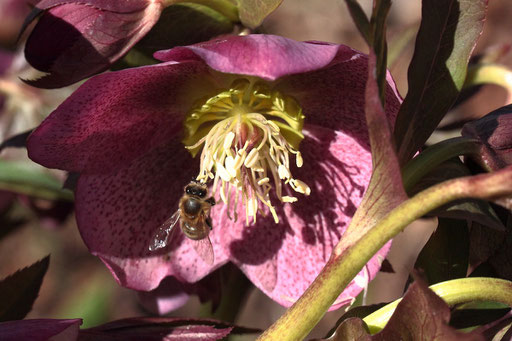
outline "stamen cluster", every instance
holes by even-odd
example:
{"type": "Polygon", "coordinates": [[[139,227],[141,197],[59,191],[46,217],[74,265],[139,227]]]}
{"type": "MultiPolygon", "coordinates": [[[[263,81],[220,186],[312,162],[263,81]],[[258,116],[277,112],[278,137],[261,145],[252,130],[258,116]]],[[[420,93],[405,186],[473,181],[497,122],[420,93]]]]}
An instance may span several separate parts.
{"type": "Polygon", "coordinates": [[[194,156],[202,148],[199,174],[196,179],[205,183],[213,178],[213,192],[218,191],[220,197],[228,206],[228,214],[233,208],[235,220],[239,201],[245,206],[247,225],[251,216],[256,223],[256,213],[260,211],[259,202],[268,208],[277,224],[279,220],[270,199],[270,193],[275,187],[275,195],[282,202],[297,202],[296,196],[283,195],[283,183],[288,184],[295,192],[310,195],[310,188],[300,180],[293,178],[290,169],[290,154],[294,154],[296,166],[301,167],[304,161],[297,147],[303,138],[302,131],[304,116],[300,107],[294,99],[270,88],[267,84],[255,80],[236,79],[228,90],[221,90],[217,95],[202,101],[188,114],[185,121],[186,133],[185,144],[194,156]]]}

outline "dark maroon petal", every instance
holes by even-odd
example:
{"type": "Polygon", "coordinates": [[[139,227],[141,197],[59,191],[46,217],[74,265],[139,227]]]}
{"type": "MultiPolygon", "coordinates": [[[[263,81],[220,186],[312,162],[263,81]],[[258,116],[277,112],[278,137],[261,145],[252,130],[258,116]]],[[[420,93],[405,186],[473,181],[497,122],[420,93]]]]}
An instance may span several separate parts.
{"type": "MultiPolygon", "coordinates": [[[[332,250],[344,232],[361,200],[371,174],[371,156],[368,150],[347,134],[317,126],[305,125],[305,136],[300,148],[304,161],[302,168],[291,169],[293,176],[304,181],[311,187],[311,195],[307,197],[300,195],[297,203],[281,205],[275,202],[280,219],[280,223],[276,225],[271,216],[264,217],[258,216],[256,225],[245,226],[245,214],[241,208],[239,212],[240,219],[236,222],[227,218],[226,206],[220,203],[212,208],[213,231],[211,235],[213,244],[220,243],[230,255],[230,259],[242,269],[252,282],[274,300],[285,306],[290,306],[305,290],[318,274],[329,258],[332,250]],[[276,280],[273,289],[267,285],[276,280]]],[[[334,308],[347,303],[359,293],[376,274],[389,248],[389,243],[372,259],[336,301],[334,308]]]]}
{"type": "Polygon", "coordinates": [[[92,253],[100,257],[109,267],[120,284],[134,289],[147,291],[156,288],[164,277],[173,275],[180,281],[195,282],[226,262],[226,256],[220,247],[214,244],[215,263],[212,268],[200,259],[191,245],[191,241],[179,233],[179,237],[170,247],[154,252],[149,252],[149,246],[159,226],[178,209],[178,199],[183,195],[183,188],[198,172],[198,160],[194,160],[179,140],[174,139],[169,145],[164,145],[149,151],[126,166],[111,174],[81,175],[76,189],[76,215],[78,227],[83,238],[92,253]]]}
{"type": "Polygon", "coordinates": [[[206,319],[158,318],[129,318],[111,322],[92,328],[81,330],[80,333],[79,341],[159,341],[167,340],[192,341],[210,341],[222,339],[232,332],[237,333],[253,333],[258,331],[231,325],[224,322],[206,319]]]}
{"type": "Polygon", "coordinates": [[[484,166],[494,170],[500,169],[512,164],[512,105],[508,105],[494,111],[479,119],[465,124],[462,130],[462,135],[477,139],[482,145],[478,159],[484,166]]]}
{"type": "Polygon", "coordinates": [[[42,1],[34,11],[30,19],[37,17],[44,8],[38,22],[27,40],[25,51],[25,55],[28,62],[37,69],[48,74],[41,78],[27,81],[31,85],[47,88],[56,88],[68,85],[107,69],[111,64],[122,56],[151,29],[158,19],[163,8],[162,4],[158,1],[140,0],[130,0],[121,2],[113,1],[56,1],[42,1]]]}
{"type": "Polygon", "coordinates": [[[155,58],[164,61],[177,61],[201,59],[213,69],[221,72],[256,76],[266,80],[273,80],[287,75],[301,73],[319,69],[329,64],[336,55],[339,45],[321,43],[299,42],[282,37],[270,35],[250,35],[248,36],[230,36],[226,38],[184,47],[179,47],[155,53],[155,58]]]}
{"type": "Polygon", "coordinates": [[[20,320],[4,322],[0,322],[0,335],[2,341],[20,341],[24,340],[37,341],[46,341],[51,338],[55,338],[55,340],[64,340],[68,341],[76,340],[77,338],[79,327],[82,323],[82,319],[57,320],[59,319],[35,319],[31,320],[20,320]]]}
{"type": "MultiPolygon", "coordinates": [[[[345,46],[339,46],[339,50],[335,59],[326,67],[316,71],[295,75],[281,79],[277,86],[282,92],[293,96],[299,103],[306,117],[305,122],[345,133],[369,150],[369,143],[364,110],[365,106],[364,97],[367,75],[368,56],[345,46]]],[[[386,102],[385,109],[392,125],[401,103],[401,99],[396,89],[394,82],[388,73],[388,85],[386,89],[386,102]]]]}
{"type": "Polygon", "coordinates": [[[209,85],[204,77],[200,77],[204,68],[202,63],[185,63],[183,64],[163,64],[103,74],[91,79],[83,85],[61,105],[32,133],[27,142],[28,155],[31,159],[49,168],[56,168],[83,173],[108,172],[120,167],[152,148],[169,140],[178,138],[182,130],[182,120],[190,105],[191,85],[196,89],[209,85]]]}
{"type": "Polygon", "coordinates": [[[85,6],[94,7],[102,10],[114,12],[119,13],[128,13],[140,11],[144,10],[151,2],[159,2],[161,1],[135,0],[112,1],[110,0],[42,0],[37,3],[37,8],[45,10],[57,6],[68,4],[77,4],[85,6]]]}

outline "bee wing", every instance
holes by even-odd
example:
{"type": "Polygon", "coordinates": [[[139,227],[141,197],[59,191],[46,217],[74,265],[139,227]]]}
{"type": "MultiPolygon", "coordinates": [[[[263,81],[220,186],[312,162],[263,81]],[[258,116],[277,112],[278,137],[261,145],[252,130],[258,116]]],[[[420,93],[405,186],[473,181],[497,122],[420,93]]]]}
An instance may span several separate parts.
{"type": "Polygon", "coordinates": [[[197,253],[204,262],[211,266],[214,262],[214,253],[212,244],[208,236],[207,237],[199,240],[194,240],[193,242],[193,246],[197,253]]]}
{"type": "Polygon", "coordinates": [[[176,234],[171,232],[178,230],[174,228],[179,220],[180,216],[180,212],[179,208],[176,212],[161,225],[154,235],[154,236],[149,247],[149,251],[155,251],[168,245],[172,239],[171,237],[170,239],[171,233],[174,235],[176,234]]]}

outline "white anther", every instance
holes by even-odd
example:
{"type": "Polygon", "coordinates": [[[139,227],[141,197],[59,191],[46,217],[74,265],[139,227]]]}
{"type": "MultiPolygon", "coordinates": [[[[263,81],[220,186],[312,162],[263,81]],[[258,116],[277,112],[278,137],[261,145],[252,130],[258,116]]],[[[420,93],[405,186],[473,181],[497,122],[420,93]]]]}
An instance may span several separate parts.
{"type": "Polygon", "coordinates": [[[224,140],[224,144],[223,145],[224,150],[227,150],[231,148],[233,141],[235,137],[235,134],[233,132],[229,132],[226,136],[224,140]]]}
{"type": "Polygon", "coordinates": [[[216,171],[217,173],[223,181],[228,182],[230,181],[231,177],[231,176],[224,166],[221,163],[217,162],[215,166],[216,167],[216,171]]]}
{"type": "Polygon", "coordinates": [[[298,201],[299,200],[295,197],[289,196],[284,196],[281,198],[282,202],[291,203],[298,201]]]}
{"type": "Polygon", "coordinates": [[[280,179],[289,179],[290,177],[290,173],[288,169],[283,165],[279,165],[278,168],[278,172],[280,179]]]}
{"type": "Polygon", "coordinates": [[[245,167],[250,168],[252,168],[258,160],[259,158],[259,154],[257,149],[252,149],[247,156],[244,162],[245,167]]]}

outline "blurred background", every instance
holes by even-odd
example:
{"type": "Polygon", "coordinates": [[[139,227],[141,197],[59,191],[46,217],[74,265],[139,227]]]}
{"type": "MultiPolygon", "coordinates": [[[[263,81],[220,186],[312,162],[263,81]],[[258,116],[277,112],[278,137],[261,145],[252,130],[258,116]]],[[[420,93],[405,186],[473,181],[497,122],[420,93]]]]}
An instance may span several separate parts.
{"type": "MultiPolygon", "coordinates": [[[[99,259],[89,254],[78,233],[72,211],[72,205],[68,198],[60,197],[57,202],[33,198],[29,192],[15,195],[6,188],[0,194],[0,279],[50,254],[50,266],[33,309],[27,318],[84,318],[83,328],[126,317],[150,315],[139,302],[137,293],[119,286],[99,259]]],[[[19,84],[14,92],[16,100],[10,101],[0,97],[0,135],[3,139],[32,128],[70,93],[71,89],[47,92],[21,85],[18,78],[24,67],[13,62],[12,54],[16,49],[15,41],[22,21],[29,9],[24,5],[15,8],[20,17],[0,18],[0,42],[4,48],[0,54],[0,89],[10,95],[8,84],[19,84]]],[[[316,40],[345,44],[367,53],[365,43],[357,31],[342,0],[286,0],[264,23],[262,31],[299,40],[316,40]]],[[[365,296],[366,304],[389,301],[401,296],[408,276],[417,255],[436,225],[434,221],[424,220],[414,224],[395,239],[389,258],[395,273],[381,273],[371,284],[365,296]]],[[[388,41],[390,52],[399,50],[399,55],[389,68],[403,97],[407,91],[407,67],[413,52],[414,38],[421,15],[421,4],[419,0],[394,0],[388,20],[388,41]]],[[[489,11],[483,34],[475,51],[479,53],[492,48],[501,48],[506,52],[512,41],[512,2],[508,0],[492,0],[489,5],[489,11]]],[[[235,323],[240,325],[265,329],[286,310],[255,289],[251,289],[235,323]]],[[[475,119],[507,103],[509,94],[502,88],[490,85],[484,87],[478,94],[458,108],[456,114],[475,119]]],[[[328,313],[310,337],[323,337],[343,313],[342,309],[328,313]]],[[[197,317],[204,309],[194,295],[185,306],[168,316],[197,317]]],[[[1,151],[0,161],[28,162],[25,149],[9,149],[1,151]]],[[[504,52],[499,62],[512,67],[512,55],[504,52]]],[[[0,0],[0,13],[5,13],[7,6],[14,6],[12,0],[0,0]]],[[[371,0],[360,0],[368,14],[371,10],[371,0]]],[[[50,176],[60,182],[65,178],[63,174],[51,173],[50,176]]]]}

